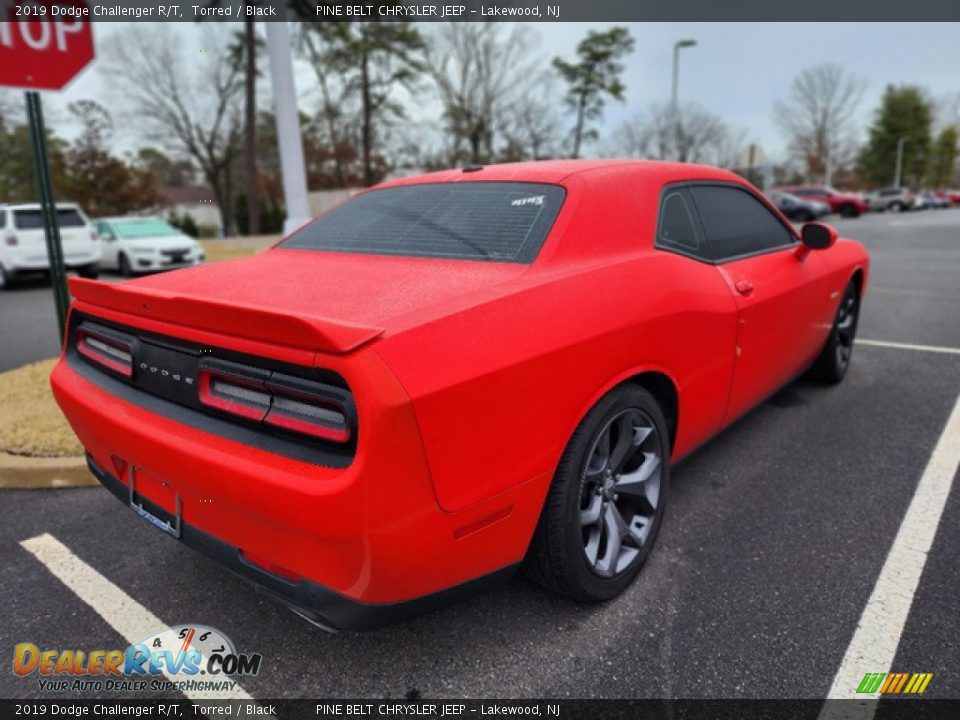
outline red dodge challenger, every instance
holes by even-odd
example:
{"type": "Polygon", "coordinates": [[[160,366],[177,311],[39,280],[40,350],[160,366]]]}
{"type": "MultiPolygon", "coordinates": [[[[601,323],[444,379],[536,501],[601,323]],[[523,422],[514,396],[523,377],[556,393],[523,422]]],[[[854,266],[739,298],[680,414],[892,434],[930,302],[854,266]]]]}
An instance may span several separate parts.
{"type": "Polygon", "coordinates": [[[349,200],[257,256],[114,284],[72,279],[73,301],[64,355],[51,376],[56,398],[87,451],[90,468],[103,485],[150,523],[253,582],[314,623],[329,628],[363,629],[395,621],[488,586],[522,565],[540,583],[581,602],[607,601],[629,586],[651,551],[663,516],[672,464],[808,368],[830,383],[842,380],[849,363],[870,260],[862,246],[817,223],[799,232],[753,187],[733,174],[709,167],[638,161],[552,161],[450,170],[380,185],[349,200]]]}

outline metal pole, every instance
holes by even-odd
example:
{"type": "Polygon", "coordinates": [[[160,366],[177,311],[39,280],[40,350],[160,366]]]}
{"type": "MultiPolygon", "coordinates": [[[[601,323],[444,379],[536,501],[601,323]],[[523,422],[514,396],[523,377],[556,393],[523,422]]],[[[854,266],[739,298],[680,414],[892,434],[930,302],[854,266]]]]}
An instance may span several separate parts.
{"type": "Polygon", "coordinates": [[[678,68],[680,43],[679,41],[674,44],[673,51],[672,78],[671,109],[671,115],[674,119],[676,118],[678,94],[678,68]]]}
{"type": "Polygon", "coordinates": [[[679,53],[681,45],[679,41],[674,44],[673,53],[672,78],[672,87],[670,113],[672,124],[673,122],[675,151],[679,159],[680,133],[680,127],[678,113],[678,73],[679,53]]]}
{"type": "Polygon", "coordinates": [[[67,291],[62,246],[56,207],[54,200],[47,153],[45,129],[40,98],[38,92],[28,90],[25,94],[32,145],[36,179],[44,223],[46,244],[60,340],[63,341],[67,311],[69,306],[69,296],[67,291]]]}
{"type": "Polygon", "coordinates": [[[904,144],[909,140],[905,137],[901,137],[898,141],[895,170],[894,181],[893,185],[898,188],[900,187],[902,170],[902,160],[904,144]]]}
{"type": "Polygon", "coordinates": [[[673,50],[672,83],[670,110],[671,123],[673,124],[675,148],[678,160],[680,157],[680,149],[681,131],[678,104],[678,77],[679,55],[680,48],[692,47],[696,45],[696,41],[691,39],[685,39],[675,42],[673,50]]]}
{"type": "MultiPolygon", "coordinates": [[[[306,176],[298,109],[293,77],[293,69],[290,47],[289,29],[284,15],[280,20],[265,23],[271,75],[287,217],[284,224],[284,233],[288,234],[311,219],[308,200],[306,176]]],[[[285,9],[282,4],[278,12],[285,14],[285,9]]]]}

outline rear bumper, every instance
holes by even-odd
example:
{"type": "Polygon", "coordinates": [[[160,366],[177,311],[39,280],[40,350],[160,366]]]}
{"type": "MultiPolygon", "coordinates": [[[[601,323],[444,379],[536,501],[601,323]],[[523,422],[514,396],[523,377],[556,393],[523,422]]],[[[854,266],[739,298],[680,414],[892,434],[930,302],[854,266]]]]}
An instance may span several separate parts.
{"type": "MultiPolygon", "coordinates": [[[[45,246],[35,248],[29,247],[16,248],[16,252],[12,253],[4,264],[8,271],[28,273],[49,270],[50,265],[45,246]]],[[[63,248],[65,266],[69,268],[82,267],[98,263],[101,257],[100,246],[92,245],[82,248],[71,248],[69,245],[63,248]]]]}
{"type": "MultiPolygon", "coordinates": [[[[272,452],[247,441],[224,437],[214,428],[192,426],[187,418],[165,412],[158,396],[125,397],[94,376],[70,350],[53,371],[51,383],[57,401],[91,458],[91,468],[105,486],[129,503],[126,466],[137,467],[135,487],[139,500],[156,508],[155,516],[170,515],[179,507],[184,541],[252,581],[315,622],[335,627],[365,628],[401,619],[498,580],[524,558],[550,477],[537,478],[457,512],[446,512],[438,506],[411,401],[376,353],[360,351],[338,369],[355,390],[360,427],[356,456],[346,467],[333,467],[272,452]],[[283,570],[276,575],[263,567],[283,570]]],[[[145,522],[143,533],[156,532],[145,522]]]]}
{"type": "MultiPolygon", "coordinates": [[[[486,575],[429,595],[402,602],[375,604],[357,601],[319,584],[302,578],[294,583],[267,571],[247,561],[239,549],[185,522],[181,522],[179,540],[189,547],[212,559],[236,575],[254,584],[258,590],[265,593],[315,624],[329,630],[368,630],[403,621],[495,587],[509,578],[516,569],[517,563],[486,575]]],[[[105,488],[126,504],[129,499],[129,487],[103,468],[88,454],[87,461],[90,471],[105,488]]],[[[137,501],[154,516],[162,520],[176,522],[171,514],[146,498],[137,497],[137,501]]]]}

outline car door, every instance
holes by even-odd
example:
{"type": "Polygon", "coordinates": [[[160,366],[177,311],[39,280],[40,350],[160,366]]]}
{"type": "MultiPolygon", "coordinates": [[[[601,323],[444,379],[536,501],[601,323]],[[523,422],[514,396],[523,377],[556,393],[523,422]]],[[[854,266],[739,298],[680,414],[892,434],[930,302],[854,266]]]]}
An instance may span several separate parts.
{"type": "Polygon", "coordinates": [[[734,295],[738,308],[734,374],[725,420],[729,421],[739,416],[771,394],[801,371],[816,357],[825,339],[824,319],[831,303],[826,277],[827,265],[817,253],[809,253],[801,259],[796,252],[799,241],[796,233],[753,193],[740,186],[729,184],[695,184],[690,187],[713,260],[734,295]]]}

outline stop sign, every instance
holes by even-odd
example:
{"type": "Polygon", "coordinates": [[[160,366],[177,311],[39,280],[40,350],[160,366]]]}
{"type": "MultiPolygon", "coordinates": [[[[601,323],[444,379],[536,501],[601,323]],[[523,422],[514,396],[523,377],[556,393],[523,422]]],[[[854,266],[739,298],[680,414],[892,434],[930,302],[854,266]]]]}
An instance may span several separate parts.
{"type": "Polygon", "coordinates": [[[0,86],[9,86],[36,90],[60,90],[94,58],[94,47],[89,8],[83,0],[61,0],[56,2],[23,0],[8,3],[0,0],[0,14],[5,8],[7,17],[0,16],[0,86]]]}

